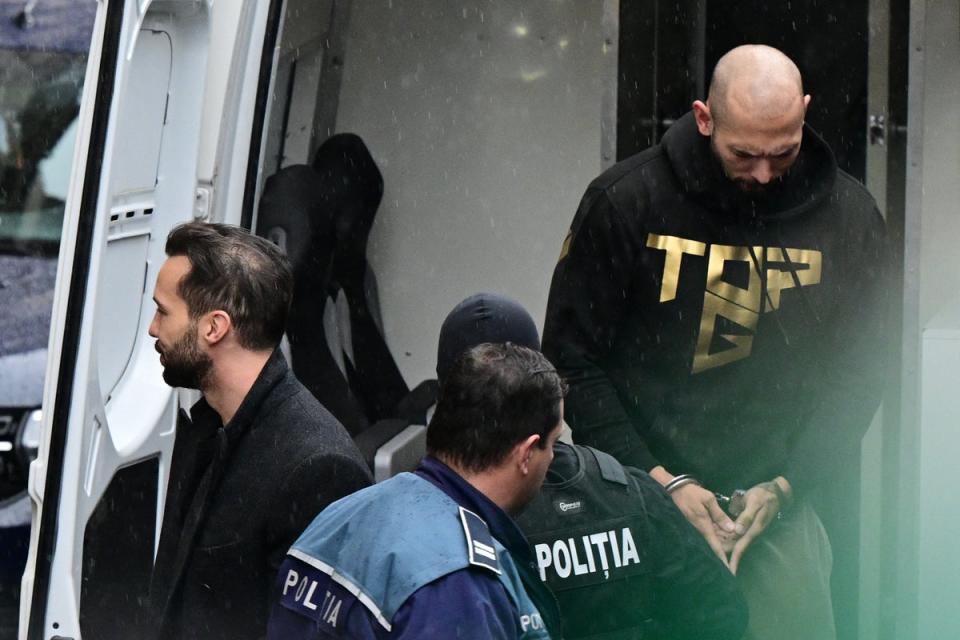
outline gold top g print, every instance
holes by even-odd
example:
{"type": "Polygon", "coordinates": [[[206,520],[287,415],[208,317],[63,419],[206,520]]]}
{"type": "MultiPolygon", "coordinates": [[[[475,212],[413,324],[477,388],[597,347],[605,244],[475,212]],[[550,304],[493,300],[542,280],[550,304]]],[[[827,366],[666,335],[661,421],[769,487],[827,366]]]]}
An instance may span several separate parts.
{"type": "Polygon", "coordinates": [[[712,245],[674,236],[651,234],[647,238],[646,247],[666,252],[659,299],[662,304],[676,298],[683,254],[706,256],[708,261],[703,308],[692,366],[693,374],[749,357],[760,313],[779,309],[782,291],[790,288],[820,284],[822,257],[820,250],[755,246],[712,245]],[[719,334],[728,347],[712,352],[718,315],[746,329],[747,335],[719,334]],[[749,275],[745,287],[724,280],[724,274],[729,262],[741,262],[746,264],[749,275]]]}

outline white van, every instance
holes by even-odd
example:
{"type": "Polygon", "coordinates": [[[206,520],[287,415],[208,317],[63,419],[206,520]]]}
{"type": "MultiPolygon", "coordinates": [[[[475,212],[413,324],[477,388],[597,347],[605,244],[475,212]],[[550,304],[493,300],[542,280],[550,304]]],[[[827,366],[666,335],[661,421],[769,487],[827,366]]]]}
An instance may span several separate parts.
{"type": "MultiPolygon", "coordinates": [[[[365,295],[394,367],[408,389],[433,376],[437,332],[447,310],[469,294],[488,289],[520,300],[541,322],[555,260],[584,187],[605,167],[649,145],[702,94],[718,55],[745,39],[766,39],[796,57],[823,110],[810,115],[840,155],[843,167],[891,197],[888,218],[904,227],[905,141],[890,121],[906,124],[907,65],[917,61],[897,44],[906,40],[924,5],[955,16],[959,2],[857,0],[827,10],[812,3],[619,2],[615,0],[527,2],[394,0],[99,0],[76,134],[77,141],[61,239],[38,457],[28,473],[33,515],[28,566],[23,579],[20,638],[128,638],[147,590],[162,514],[177,409],[190,404],[192,394],[167,387],[147,328],[155,309],[151,296],[167,233],[178,223],[196,219],[239,224],[265,235],[301,259],[315,249],[298,215],[309,215],[310,207],[292,206],[261,220],[268,179],[286,168],[313,164],[318,147],[336,132],[357,134],[382,174],[384,192],[366,246],[365,295]]],[[[899,560],[877,551],[896,547],[880,534],[881,502],[877,491],[864,493],[866,534],[853,527],[849,595],[840,598],[848,629],[874,629],[891,611],[879,605],[903,588],[880,575],[899,560]],[[862,540],[864,565],[856,566],[862,540]]],[[[353,382],[358,360],[338,292],[317,291],[328,303],[312,322],[341,375],[353,382]]],[[[403,428],[387,456],[381,477],[404,465],[422,443],[422,431],[403,428]]],[[[860,466],[855,466],[843,486],[860,486],[860,466]]],[[[297,371],[297,344],[289,349],[297,371]]]]}

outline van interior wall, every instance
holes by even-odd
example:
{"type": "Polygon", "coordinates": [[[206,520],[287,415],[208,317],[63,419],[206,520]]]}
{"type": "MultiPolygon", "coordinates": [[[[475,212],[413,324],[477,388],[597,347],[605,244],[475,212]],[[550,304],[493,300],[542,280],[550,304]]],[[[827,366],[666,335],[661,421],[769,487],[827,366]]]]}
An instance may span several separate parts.
{"type": "Polygon", "coordinates": [[[542,326],[550,279],[564,237],[584,189],[600,170],[601,70],[610,60],[605,57],[601,24],[603,4],[568,1],[542,3],[475,1],[452,5],[421,0],[388,3],[353,2],[345,56],[336,131],[357,133],[365,140],[384,176],[385,192],[369,242],[368,258],[378,279],[385,338],[408,384],[434,376],[437,334],[447,312],[464,297],[480,291],[501,293],[522,302],[542,326]]]}
{"type": "Polygon", "coordinates": [[[960,218],[957,214],[960,196],[960,121],[957,116],[957,106],[960,100],[960,2],[927,2],[923,95],[923,132],[909,132],[922,137],[923,159],[923,186],[921,256],[920,324],[926,326],[938,312],[955,304],[960,296],[960,257],[956,250],[957,239],[960,235],[960,218]]]}
{"type": "Polygon", "coordinates": [[[913,464],[904,494],[917,502],[901,508],[916,524],[901,537],[913,548],[900,552],[903,564],[917,562],[916,583],[911,584],[911,576],[900,579],[900,593],[907,594],[916,585],[917,638],[960,638],[960,620],[954,615],[943,615],[947,607],[955,606],[958,594],[957,569],[960,558],[957,538],[960,522],[953,490],[960,437],[956,429],[959,406],[957,391],[957,359],[960,354],[960,257],[955,247],[960,233],[960,180],[960,125],[956,116],[960,92],[960,1],[927,0],[924,4],[923,42],[911,42],[911,48],[922,56],[922,131],[908,130],[908,138],[921,142],[907,142],[914,149],[908,177],[920,170],[919,198],[907,203],[915,211],[906,219],[919,227],[919,265],[907,263],[904,268],[912,271],[919,266],[919,279],[909,278],[919,289],[919,308],[914,321],[904,323],[909,327],[920,327],[921,336],[907,334],[904,340],[922,341],[919,377],[904,373],[906,380],[920,380],[920,402],[916,414],[918,425],[903,425],[914,446],[906,450],[912,457],[903,464],[913,464]]]}

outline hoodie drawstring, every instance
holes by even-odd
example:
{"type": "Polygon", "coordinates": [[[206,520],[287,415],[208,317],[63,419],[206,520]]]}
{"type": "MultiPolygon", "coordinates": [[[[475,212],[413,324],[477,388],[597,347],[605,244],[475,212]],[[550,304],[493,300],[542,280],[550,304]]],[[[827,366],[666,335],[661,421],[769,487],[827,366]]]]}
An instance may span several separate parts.
{"type": "MultiPolygon", "coordinates": [[[[753,267],[760,279],[762,294],[761,303],[759,314],[763,314],[765,303],[769,304],[770,309],[774,311],[775,307],[767,287],[767,278],[754,249],[753,245],[746,237],[746,230],[749,226],[749,221],[743,210],[739,207],[735,209],[740,220],[741,240],[748,250],[752,261],[753,267]]],[[[779,331],[783,338],[786,345],[791,347],[791,343],[789,335],[782,323],[779,314],[775,313],[774,318],[779,331]]],[[[764,258],[766,261],[766,247],[764,247],[764,258]]]]}
{"type": "MultiPolygon", "coordinates": [[[[752,243],[747,243],[747,247],[755,270],[760,278],[763,295],[763,297],[771,310],[775,310],[775,308],[767,286],[767,281],[765,272],[761,267],[752,243]]],[[[778,313],[773,315],[777,326],[787,346],[791,346],[791,342],[788,333],[783,325],[778,313]]],[[[762,314],[764,310],[763,301],[762,299],[760,313],[762,314]]],[[[766,262],[766,247],[764,247],[764,258],[766,262]]]]}
{"type": "Polygon", "coordinates": [[[781,225],[777,223],[776,230],[778,244],[788,268],[790,274],[801,299],[814,320],[816,325],[821,325],[822,321],[814,306],[799,279],[795,265],[791,259],[782,239],[782,234],[781,225]]]}

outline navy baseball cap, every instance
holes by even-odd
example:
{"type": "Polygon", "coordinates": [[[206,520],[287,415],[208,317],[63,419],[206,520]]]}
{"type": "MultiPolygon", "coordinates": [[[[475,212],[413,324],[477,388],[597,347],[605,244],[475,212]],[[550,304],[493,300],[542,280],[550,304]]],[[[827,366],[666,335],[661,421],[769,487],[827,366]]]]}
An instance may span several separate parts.
{"type": "Polygon", "coordinates": [[[444,320],[440,332],[437,361],[437,376],[441,383],[452,366],[461,355],[474,346],[486,343],[509,343],[540,351],[539,333],[531,316],[518,302],[498,294],[480,293],[469,297],[457,305],[444,320]]]}

